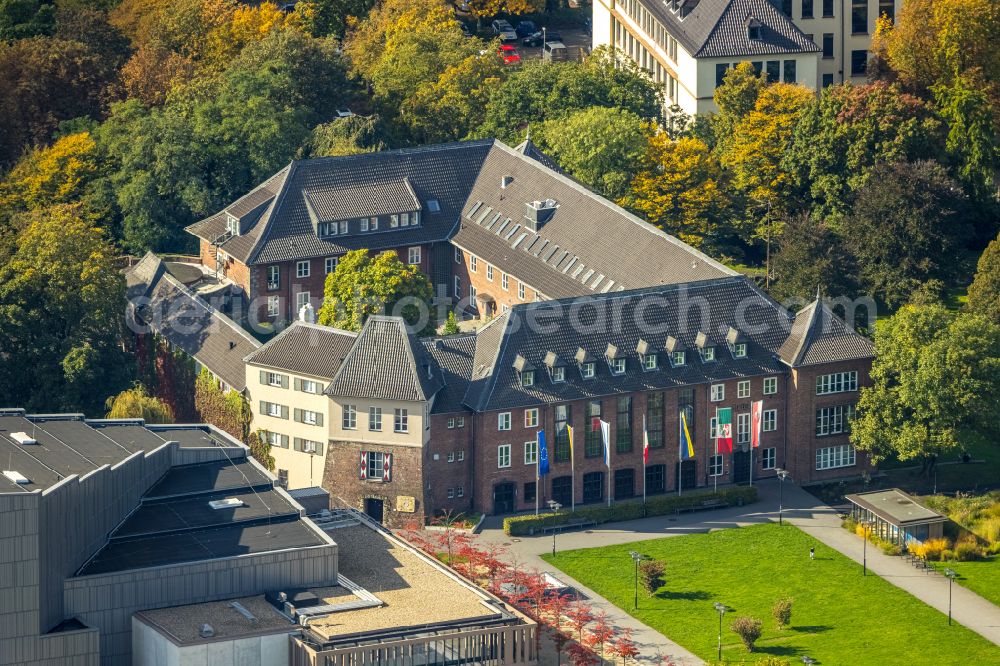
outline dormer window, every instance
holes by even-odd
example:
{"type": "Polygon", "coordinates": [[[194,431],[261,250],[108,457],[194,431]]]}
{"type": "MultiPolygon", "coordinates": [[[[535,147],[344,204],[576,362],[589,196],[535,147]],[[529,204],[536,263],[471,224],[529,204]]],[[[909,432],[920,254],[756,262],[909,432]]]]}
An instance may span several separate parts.
{"type": "Polygon", "coordinates": [[[626,365],[624,358],[615,358],[610,361],[610,367],[612,374],[617,375],[621,375],[625,373],[626,365]]]}
{"type": "Polygon", "coordinates": [[[740,331],[730,326],[727,336],[727,344],[734,359],[745,358],[747,354],[747,346],[744,337],[740,331]]]}
{"type": "Polygon", "coordinates": [[[359,228],[361,232],[376,231],[378,228],[378,217],[372,217],[370,218],[361,218],[359,221],[359,228]]]}
{"type": "Polygon", "coordinates": [[[560,383],[565,381],[565,366],[556,353],[550,351],[545,354],[544,362],[549,372],[550,378],[553,383],[560,383]]]}
{"type": "Polygon", "coordinates": [[[398,228],[400,223],[400,216],[397,214],[391,214],[390,217],[390,228],[398,228]]]}
{"type": "Polygon", "coordinates": [[[699,332],[696,338],[696,347],[698,348],[702,363],[713,362],[715,359],[715,348],[711,343],[706,334],[699,332]]]}
{"type": "Polygon", "coordinates": [[[625,359],[620,353],[617,347],[609,342],[606,349],[605,356],[610,370],[613,375],[620,375],[625,373],[625,359]]]}
{"type": "Polygon", "coordinates": [[[319,235],[322,236],[328,236],[347,235],[349,230],[349,221],[343,220],[345,221],[321,223],[318,225],[319,235]]]}
{"type": "Polygon", "coordinates": [[[683,367],[686,363],[686,352],[683,350],[673,351],[670,358],[672,367],[683,367]]]}
{"type": "Polygon", "coordinates": [[[649,371],[657,369],[657,356],[654,352],[650,354],[647,354],[641,357],[643,365],[644,370],[649,371]]]}
{"type": "Polygon", "coordinates": [[[637,344],[636,351],[638,353],[642,366],[645,371],[655,370],[657,367],[657,356],[647,341],[640,339],[637,344]]]}
{"type": "Polygon", "coordinates": [[[226,232],[235,236],[240,234],[239,223],[239,219],[231,214],[227,214],[226,227],[226,232]]]}
{"type": "Polygon", "coordinates": [[[666,340],[665,348],[672,367],[680,367],[686,365],[686,352],[681,342],[673,336],[668,336],[666,340]]]}
{"type": "Polygon", "coordinates": [[[519,354],[515,358],[513,365],[514,369],[518,372],[520,384],[525,387],[533,386],[535,382],[534,366],[527,361],[524,357],[519,354]]]}
{"type": "Polygon", "coordinates": [[[585,379],[590,379],[594,377],[596,373],[596,364],[591,361],[590,362],[586,362],[580,365],[581,378],[585,379]]]}
{"type": "Polygon", "coordinates": [[[761,40],[761,24],[753,18],[748,21],[747,30],[748,40],[757,41],[761,40]]]}
{"type": "Polygon", "coordinates": [[[565,381],[565,367],[561,366],[552,368],[550,372],[552,383],[561,383],[565,381]]]}

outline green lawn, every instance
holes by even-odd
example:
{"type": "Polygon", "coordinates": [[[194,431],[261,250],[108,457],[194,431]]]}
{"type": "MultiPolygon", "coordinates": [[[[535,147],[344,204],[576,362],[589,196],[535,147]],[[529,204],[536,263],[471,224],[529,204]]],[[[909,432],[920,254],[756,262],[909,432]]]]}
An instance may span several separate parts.
{"type": "Polygon", "coordinates": [[[960,584],[1000,607],[1000,555],[995,555],[985,561],[931,563],[941,572],[946,568],[954,570],[959,576],[955,584],[960,584]]]}
{"type": "Polygon", "coordinates": [[[606,547],[563,552],[544,559],[703,658],[715,660],[719,619],[712,603],[721,601],[736,612],[726,614],[723,635],[723,659],[753,661],[764,656],[778,656],[797,664],[805,654],[828,666],[882,666],[898,664],[957,665],[999,663],[1000,648],[960,625],[948,626],[946,616],[876,576],[863,577],[857,564],[793,527],[769,524],[606,547]],[[634,568],[628,552],[633,549],[666,562],[667,584],[653,599],[640,593],[639,610],[633,609],[634,568]],[[764,631],[755,654],[748,655],[728,625],[739,613],[752,615],[764,620],[764,631]],[[785,595],[795,598],[790,629],[777,630],[770,611],[774,601],[785,595]],[[809,547],[816,547],[816,560],[808,560],[809,547]]]}

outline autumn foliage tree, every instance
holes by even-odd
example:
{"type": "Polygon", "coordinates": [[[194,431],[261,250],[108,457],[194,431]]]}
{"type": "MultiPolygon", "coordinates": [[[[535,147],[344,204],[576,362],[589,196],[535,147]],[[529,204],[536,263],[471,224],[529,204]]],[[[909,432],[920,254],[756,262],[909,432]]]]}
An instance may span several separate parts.
{"type": "Polygon", "coordinates": [[[133,387],[107,399],[106,406],[108,410],[106,417],[110,419],[138,418],[154,424],[174,423],[174,415],[170,406],[160,399],[148,394],[146,389],[141,383],[136,383],[133,387]]]}

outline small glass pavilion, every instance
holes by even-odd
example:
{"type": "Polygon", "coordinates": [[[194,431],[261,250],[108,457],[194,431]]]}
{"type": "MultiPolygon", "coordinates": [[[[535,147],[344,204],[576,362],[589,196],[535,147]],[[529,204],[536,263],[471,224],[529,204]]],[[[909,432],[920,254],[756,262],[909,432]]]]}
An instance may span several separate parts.
{"type": "Polygon", "coordinates": [[[845,497],[852,504],[852,518],[860,523],[868,522],[872,533],[884,540],[892,542],[904,547],[911,542],[921,543],[929,539],[939,538],[943,537],[943,527],[948,519],[920,503],[917,499],[896,488],[849,495],[845,497]]]}

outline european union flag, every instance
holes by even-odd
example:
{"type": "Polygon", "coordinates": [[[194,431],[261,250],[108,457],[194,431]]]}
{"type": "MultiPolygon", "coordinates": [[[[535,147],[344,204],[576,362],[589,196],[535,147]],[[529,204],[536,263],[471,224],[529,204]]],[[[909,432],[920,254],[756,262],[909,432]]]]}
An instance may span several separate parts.
{"type": "Polygon", "coordinates": [[[540,477],[547,475],[549,472],[549,460],[544,430],[539,430],[537,436],[538,453],[537,476],[540,477]]]}

